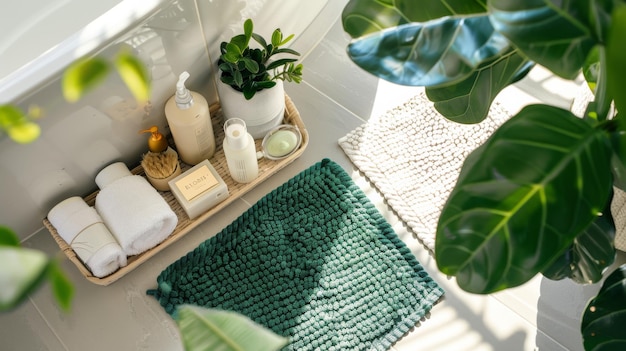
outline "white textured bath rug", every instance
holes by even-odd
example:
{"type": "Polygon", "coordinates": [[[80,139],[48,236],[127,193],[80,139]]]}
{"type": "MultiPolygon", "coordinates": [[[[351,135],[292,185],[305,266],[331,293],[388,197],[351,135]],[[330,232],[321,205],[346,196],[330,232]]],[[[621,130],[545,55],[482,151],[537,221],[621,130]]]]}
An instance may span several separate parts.
{"type": "Polygon", "coordinates": [[[351,160],[382,194],[390,206],[409,227],[427,248],[433,251],[438,218],[444,204],[455,183],[464,160],[469,153],[485,141],[511,114],[496,102],[492,106],[488,117],[481,124],[467,125],[450,122],[438,113],[423,91],[402,105],[397,107],[380,116],[374,116],[366,123],[339,139],[339,144],[351,160]]]}

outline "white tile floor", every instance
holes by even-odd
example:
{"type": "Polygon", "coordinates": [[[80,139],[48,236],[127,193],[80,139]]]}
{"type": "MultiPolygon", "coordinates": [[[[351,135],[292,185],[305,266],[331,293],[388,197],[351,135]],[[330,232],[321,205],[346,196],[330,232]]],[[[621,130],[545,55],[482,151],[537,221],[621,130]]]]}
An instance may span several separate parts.
{"type": "MultiPolygon", "coordinates": [[[[392,350],[455,350],[582,350],[578,327],[580,315],[589,297],[596,293],[598,286],[580,286],[565,282],[552,282],[538,277],[522,287],[488,296],[472,295],[460,290],[453,280],[439,273],[432,256],[410,233],[384,203],[379,195],[355,169],[336,143],[337,139],[364,122],[372,115],[379,114],[407,100],[415,94],[417,88],[400,87],[380,81],[357,68],[345,55],[347,37],[338,22],[305,59],[305,80],[301,85],[287,84],[287,91],[299,110],[310,135],[310,145],[300,158],[168,248],[154,257],[120,280],[107,287],[97,286],[85,280],[71,263],[65,261],[63,266],[75,284],[76,292],[72,312],[67,314],[58,309],[48,289],[41,289],[14,312],[0,315],[0,330],[1,350],[182,350],[176,325],[152,297],[146,296],[145,291],[154,287],[157,275],[171,263],[223,228],[264,195],[293,176],[325,157],[331,158],[345,168],[376,204],[429,273],[446,291],[445,297],[415,329],[394,346],[392,350]]],[[[499,98],[512,112],[526,104],[550,97],[557,97],[561,105],[567,107],[573,94],[575,85],[554,78],[541,69],[535,69],[530,77],[503,92],[499,98]],[[565,85],[557,90],[566,94],[554,96],[542,88],[552,88],[555,84],[565,85]]],[[[24,244],[55,255],[59,248],[46,230],[42,230],[24,244]]]]}

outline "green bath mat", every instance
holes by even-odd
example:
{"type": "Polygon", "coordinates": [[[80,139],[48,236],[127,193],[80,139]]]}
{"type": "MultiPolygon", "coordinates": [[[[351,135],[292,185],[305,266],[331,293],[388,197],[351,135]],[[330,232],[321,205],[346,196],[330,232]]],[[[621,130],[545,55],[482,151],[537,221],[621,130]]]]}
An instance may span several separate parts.
{"type": "Polygon", "coordinates": [[[174,314],[177,305],[190,304],[239,312],[279,334],[290,338],[290,344],[283,350],[386,350],[410,330],[431,308],[444,292],[431,278],[382,216],[341,167],[332,161],[325,159],[299,174],[264,197],[230,225],[164,270],[157,278],[158,288],[147,292],[156,298],[169,314],[174,314]]]}

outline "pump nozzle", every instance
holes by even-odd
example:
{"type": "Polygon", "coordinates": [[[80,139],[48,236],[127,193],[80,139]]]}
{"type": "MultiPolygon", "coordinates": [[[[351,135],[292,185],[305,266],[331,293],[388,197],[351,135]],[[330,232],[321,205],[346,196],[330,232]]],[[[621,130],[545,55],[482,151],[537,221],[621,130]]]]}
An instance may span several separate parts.
{"type": "Polygon", "coordinates": [[[185,85],[186,80],[191,76],[186,70],[180,74],[179,79],[176,85],[176,95],[175,100],[178,108],[182,109],[186,109],[190,107],[193,103],[193,99],[189,91],[185,85]]]}
{"type": "Polygon", "coordinates": [[[153,126],[148,129],[139,131],[139,134],[146,133],[151,133],[151,137],[148,141],[148,147],[151,152],[159,153],[165,151],[168,147],[167,141],[159,131],[157,126],[153,126]]]}

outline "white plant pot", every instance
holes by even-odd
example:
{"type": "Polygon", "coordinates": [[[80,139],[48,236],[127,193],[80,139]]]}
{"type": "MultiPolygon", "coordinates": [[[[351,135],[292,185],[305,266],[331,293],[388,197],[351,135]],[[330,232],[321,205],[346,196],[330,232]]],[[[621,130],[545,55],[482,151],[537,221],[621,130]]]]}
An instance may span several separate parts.
{"type": "Polygon", "coordinates": [[[254,139],[261,139],[273,128],[282,123],[284,117],[285,103],[285,96],[283,82],[282,80],[278,80],[276,85],[270,89],[264,89],[256,93],[251,100],[246,100],[243,94],[224,83],[219,80],[217,85],[222,111],[225,119],[239,118],[245,121],[248,131],[254,139]]]}

